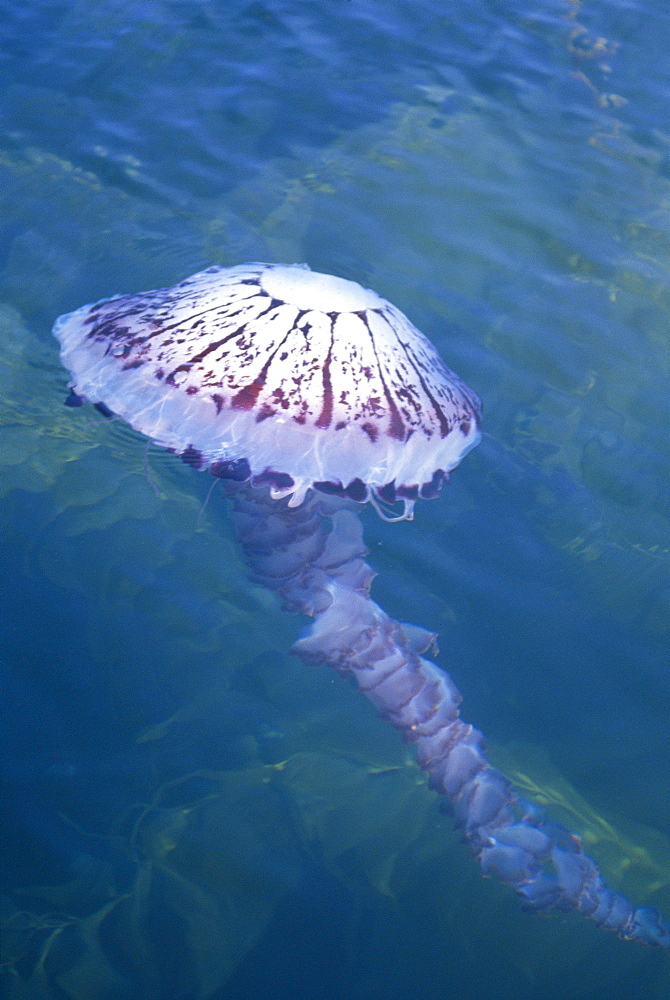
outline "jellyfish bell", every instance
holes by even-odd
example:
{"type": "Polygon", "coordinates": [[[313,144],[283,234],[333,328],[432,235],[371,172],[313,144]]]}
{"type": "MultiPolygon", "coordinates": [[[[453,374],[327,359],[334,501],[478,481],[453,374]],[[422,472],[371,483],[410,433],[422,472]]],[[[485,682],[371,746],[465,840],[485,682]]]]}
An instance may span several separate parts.
{"type": "Polygon", "coordinates": [[[387,504],[402,501],[402,517],[411,517],[415,499],[437,495],[442,481],[479,439],[480,400],[443,362],[431,344],[398,309],[371,290],[341,278],[314,272],[304,265],[247,264],[229,268],[211,267],[171,287],[103,300],[58,318],[53,331],[61,344],[61,362],[71,371],[73,398],[104,406],[160,445],[180,454],[187,462],[221,477],[268,486],[274,499],[289,497],[289,506],[301,505],[309,488],[361,502],[371,500],[384,517],[387,504]]]}

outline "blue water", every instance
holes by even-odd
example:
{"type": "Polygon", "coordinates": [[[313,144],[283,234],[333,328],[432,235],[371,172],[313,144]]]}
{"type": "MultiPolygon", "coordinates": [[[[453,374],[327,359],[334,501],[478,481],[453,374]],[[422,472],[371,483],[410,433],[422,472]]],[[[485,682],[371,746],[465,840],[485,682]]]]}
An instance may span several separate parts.
{"type": "Polygon", "coordinates": [[[377,599],[394,616],[440,631],[440,659],[464,695],[463,715],[488,735],[494,760],[581,837],[614,886],[670,915],[670,483],[670,132],[670,14],[653,0],[406,2],[400,0],[100,1],[0,0],[0,481],[3,696],[2,801],[3,997],[64,999],[307,998],[361,1000],[493,996],[518,1000],[665,1000],[670,994],[669,956],[618,941],[577,915],[524,915],[509,890],[481,877],[398,739],[347,684],[324,669],[308,670],[287,652],[301,625],[246,580],[225,504],[206,479],[94,411],[63,408],[67,379],[49,331],[57,315],[104,296],[170,284],[210,263],[297,261],[371,285],[406,312],[485,402],[484,437],[439,500],[424,503],[413,524],[383,524],[369,511],[365,518],[377,599]]]}

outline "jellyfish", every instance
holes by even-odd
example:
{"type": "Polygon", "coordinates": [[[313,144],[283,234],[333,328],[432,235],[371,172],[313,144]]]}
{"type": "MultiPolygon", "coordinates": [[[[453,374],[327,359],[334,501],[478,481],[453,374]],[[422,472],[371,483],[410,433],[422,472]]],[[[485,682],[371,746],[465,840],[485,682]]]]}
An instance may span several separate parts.
{"type": "Polygon", "coordinates": [[[460,695],[450,676],[427,657],[436,636],[424,629],[393,620],[369,595],[374,572],[368,564],[357,509],[369,502],[385,520],[411,519],[416,502],[436,497],[454,469],[480,438],[480,400],[444,363],[427,338],[391,303],[352,281],[311,271],[307,266],[254,263],[227,268],[214,266],[167,288],[101,300],[58,318],[54,327],[64,365],[71,373],[69,405],[91,402],[105,414],[115,414],[151,440],[220,480],[231,501],[236,528],[251,578],[278,594],[285,608],[314,620],[291,650],[308,663],[323,663],[354,678],[359,689],[415,749],[430,786],[450,809],[480,869],[513,888],[529,911],[576,910],[625,939],[670,950],[670,927],[655,908],[637,907],[608,886],[576,834],[549,819],[543,810],[523,798],[507,778],[487,761],[482,733],[459,716],[460,695]]]}

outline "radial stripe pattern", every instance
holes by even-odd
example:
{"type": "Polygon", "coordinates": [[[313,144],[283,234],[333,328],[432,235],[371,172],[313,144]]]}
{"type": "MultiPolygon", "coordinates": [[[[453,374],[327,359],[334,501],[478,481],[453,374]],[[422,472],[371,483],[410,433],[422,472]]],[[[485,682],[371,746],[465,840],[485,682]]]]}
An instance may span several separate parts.
{"type": "Polygon", "coordinates": [[[228,268],[212,267],[168,288],[104,300],[59,318],[54,330],[62,345],[62,360],[72,373],[74,393],[121,416],[135,428],[194,464],[222,475],[248,476],[269,483],[276,495],[290,495],[299,504],[310,486],[365,501],[373,495],[387,501],[405,499],[407,513],[418,496],[435,494],[441,480],[479,439],[479,398],[444,363],[430,343],[398,309],[372,291],[344,279],[315,273],[303,266],[251,264],[228,268]]]}

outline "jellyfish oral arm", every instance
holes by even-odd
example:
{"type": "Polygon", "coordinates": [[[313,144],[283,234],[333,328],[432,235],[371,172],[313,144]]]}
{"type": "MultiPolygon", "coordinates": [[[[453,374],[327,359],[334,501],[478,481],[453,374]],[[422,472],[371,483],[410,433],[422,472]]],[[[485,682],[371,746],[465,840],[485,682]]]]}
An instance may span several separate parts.
{"type": "Polygon", "coordinates": [[[655,909],[633,906],[625,897],[607,888],[595,862],[584,853],[579,838],[561,825],[550,822],[542,810],[520,797],[508,779],[485,760],[483,734],[461,719],[458,708],[461,698],[449,675],[421,655],[433,644],[433,634],[392,620],[368,595],[374,572],[366,563],[360,520],[338,501],[312,496],[298,509],[271,499],[266,491],[231,484],[226,490],[232,498],[239,536],[253,579],[278,593],[287,609],[313,616],[314,622],[306,635],[293,645],[293,652],[308,662],[321,662],[355,678],[360,690],[401,733],[407,742],[415,744],[418,762],[429,775],[429,786],[448,801],[465,840],[485,875],[492,875],[514,888],[528,910],[576,910],[625,939],[670,950],[670,928],[655,909]]]}

